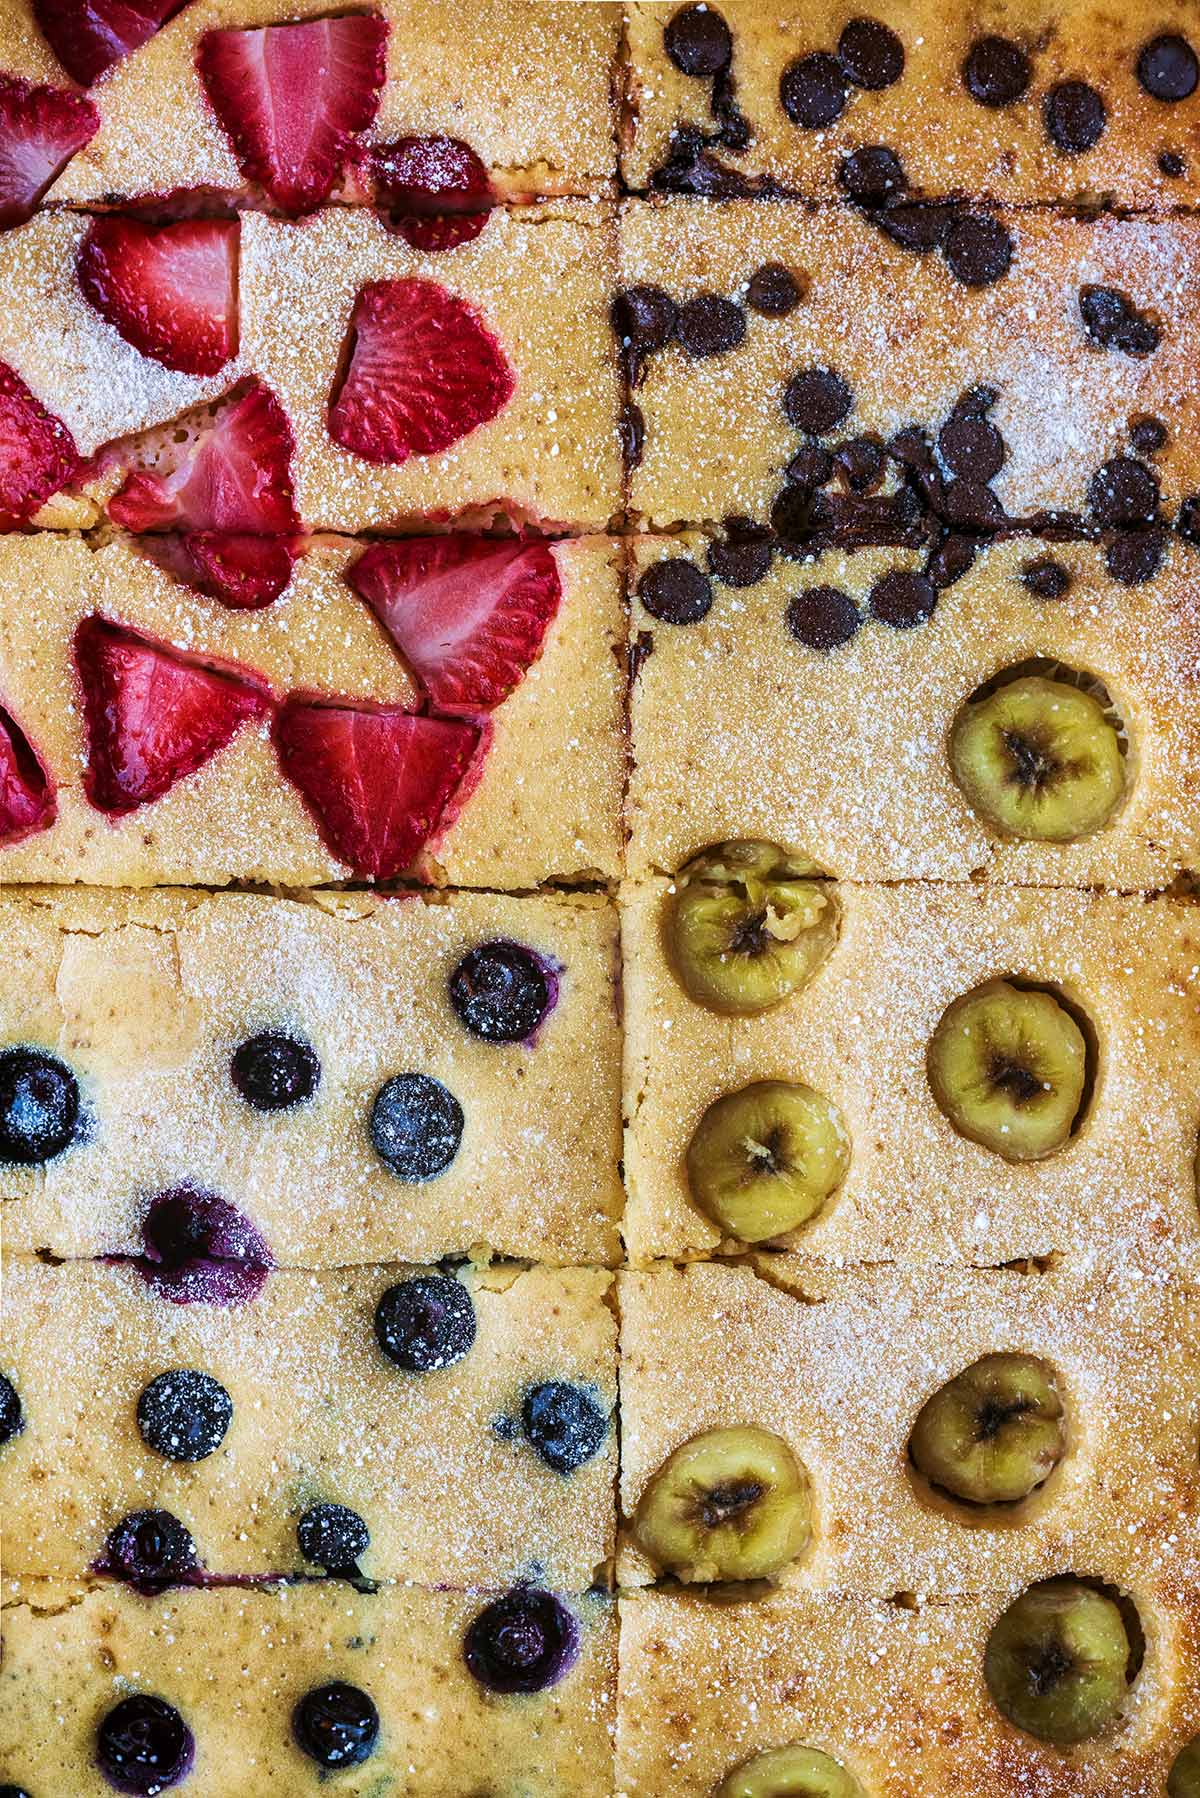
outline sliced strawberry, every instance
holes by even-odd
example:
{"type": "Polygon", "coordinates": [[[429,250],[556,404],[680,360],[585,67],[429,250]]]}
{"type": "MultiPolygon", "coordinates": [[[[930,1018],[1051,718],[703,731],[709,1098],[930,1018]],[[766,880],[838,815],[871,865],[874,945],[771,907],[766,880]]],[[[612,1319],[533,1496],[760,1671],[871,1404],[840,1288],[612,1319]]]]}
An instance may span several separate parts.
{"type": "Polygon", "coordinates": [[[270,605],[288,588],[293,567],[303,548],[301,538],[262,536],[225,532],[194,532],[178,534],[146,535],[139,540],[141,549],[151,560],[191,588],[235,610],[257,610],[270,605]]]}
{"type": "Polygon", "coordinates": [[[70,159],[90,140],[100,126],[99,112],[88,98],[50,86],[36,86],[17,78],[0,75],[0,230],[23,223],[32,215],[37,203],[70,159]]]}
{"type": "Polygon", "coordinates": [[[226,746],[243,723],[263,716],[271,707],[270,693],[259,679],[234,666],[218,667],[93,613],[78,625],[74,641],[88,742],[85,788],[92,806],[111,815],[122,815],[159,798],[226,746]]]}
{"type": "Polygon", "coordinates": [[[78,472],[82,464],[71,433],[61,421],[49,414],[11,367],[0,362],[0,531],[14,530],[27,522],[46,500],[65,486],[78,472]]]}
{"type": "Polygon", "coordinates": [[[12,845],[52,825],[57,814],[54,783],[23,731],[9,712],[0,706],[0,845],[12,845]]]}
{"type": "Polygon", "coordinates": [[[499,342],[472,306],[437,283],[419,277],[369,283],[360,290],[351,323],[351,349],[344,381],[331,397],[328,432],[336,443],[369,462],[390,464],[440,452],[498,414],[512,396],[516,379],[499,342]]]}
{"type": "Polygon", "coordinates": [[[515,689],[538,656],[561,599],[561,579],[552,549],[543,541],[498,540],[465,533],[403,539],[372,545],[347,572],[348,583],[369,604],[415,673],[437,711],[469,714],[496,707],[515,689]]]}
{"type": "Polygon", "coordinates": [[[446,250],[472,240],[482,231],[496,198],[486,167],[470,146],[458,139],[440,135],[404,137],[371,149],[367,162],[375,181],[378,201],[389,212],[388,224],[415,248],[426,251],[446,250]]]}
{"type": "Polygon", "coordinates": [[[406,869],[449,819],[453,799],[480,749],[484,733],[479,725],[412,714],[400,708],[321,701],[292,694],[278,712],[274,735],[281,768],[303,796],[326,846],[360,878],[391,879],[406,869]]]}
{"type": "Polygon", "coordinates": [[[111,446],[98,459],[100,467],[133,464],[133,470],[108,504],[109,518],[132,532],[172,529],[277,535],[294,534],[300,523],[294,504],[290,465],[295,443],[289,421],[271,390],[254,378],[214,413],[207,408],[191,412],[163,427],[111,446]]]}
{"type": "Polygon", "coordinates": [[[282,210],[293,215],[311,211],[329,198],[356,137],[371,124],[377,110],[386,67],[387,23],[372,13],[249,29],[209,30],[201,40],[196,62],[210,101],[232,145],[244,176],[260,185],[282,210]]]}
{"type": "Polygon", "coordinates": [[[178,11],[185,0],[33,0],[33,9],[37,22],[60,63],[81,86],[91,86],[105,71],[145,43],[178,11]]]}
{"type": "Polygon", "coordinates": [[[425,253],[434,253],[451,250],[476,238],[488,222],[490,213],[465,213],[440,217],[409,217],[394,215],[386,221],[390,229],[403,238],[413,248],[425,253]]]}
{"type": "Polygon", "coordinates": [[[239,226],[236,221],[192,220],[157,227],[115,214],[94,218],[77,254],[76,273],[85,298],[137,351],[171,369],[197,376],[213,376],[235,355],[237,347],[237,270],[239,226]]]}

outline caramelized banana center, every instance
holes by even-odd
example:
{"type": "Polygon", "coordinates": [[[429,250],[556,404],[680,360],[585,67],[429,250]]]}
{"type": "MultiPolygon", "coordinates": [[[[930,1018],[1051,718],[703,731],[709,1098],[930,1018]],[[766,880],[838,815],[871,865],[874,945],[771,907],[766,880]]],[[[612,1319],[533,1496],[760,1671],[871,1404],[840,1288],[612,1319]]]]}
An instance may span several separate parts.
{"type": "Polygon", "coordinates": [[[712,1488],[700,1495],[698,1502],[698,1514],[707,1528],[715,1529],[735,1521],[753,1508],[764,1495],[766,1487],[760,1482],[744,1478],[712,1488]]]}
{"type": "Polygon", "coordinates": [[[981,1406],[976,1423],[976,1441],[983,1442],[993,1440],[1007,1424],[1033,1410],[1032,1402],[1026,1399],[1016,1399],[1006,1403],[995,1400],[988,1400],[981,1406]]]}
{"type": "Polygon", "coordinates": [[[1044,1084],[1029,1067],[1006,1057],[994,1056],[989,1067],[989,1081],[992,1086],[1003,1091],[1018,1104],[1031,1102],[1046,1091],[1044,1084]]]}
{"type": "Polygon", "coordinates": [[[1050,1642],[1039,1655],[1028,1663],[1028,1680],[1031,1693],[1037,1697],[1046,1697],[1073,1669],[1073,1661],[1058,1642],[1050,1642]]]}

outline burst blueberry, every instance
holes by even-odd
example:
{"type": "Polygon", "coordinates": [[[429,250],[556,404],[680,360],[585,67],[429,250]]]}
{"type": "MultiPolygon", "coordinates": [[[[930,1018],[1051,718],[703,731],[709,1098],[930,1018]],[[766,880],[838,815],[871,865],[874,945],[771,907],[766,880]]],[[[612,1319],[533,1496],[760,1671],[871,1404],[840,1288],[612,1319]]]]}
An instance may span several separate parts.
{"type": "Polygon", "coordinates": [[[308,1508],[300,1517],[297,1528],[298,1544],[304,1557],[333,1575],[352,1575],[357,1573],[357,1563],[369,1547],[370,1537],[366,1524],[358,1514],[347,1507],[334,1503],[321,1503],[308,1508]]]}
{"type": "Polygon", "coordinates": [[[392,1077],[379,1089],[371,1111],[370,1137],[376,1152],[398,1178],[409,1183],[420,1183],[437,1177],[449,1166],[458,1152],[465,1121],[461,1105],[451,1092],[437,1080],[422,1074],[409,1072],[392,1077]]]}
{"type": "Polygon", "coordinates": [[[368,1694],[352,1684],[335,1681],[309,1691],[297,1704],[293,1716],[294,1736],[301,1750],[322,1768],[336,1770],[360,1764],[369,1758],[377,1745],[380,1723],[378,1710],[368,1694]]]}
{"type": "Polygon", "coordinates": [[[233,1403],[227,1390],[213,1377],[198,1370],[182,1368],[163,1372],[147,1384],[137,1403],[137,1423],[144,1441],[149,1448],[171,1460],[190,1463],[204,1459],[221,1445],[233,1417],[233,1403]]]}
{"type": "Polygon", "coordinates": [[[488,1042],[507,1043],[527,1040],[542,1023],[556,996],[552,974],[544,962],[530,949],[510,941],[499,940],[473,947],[458,963],[449,980],[449,992],[452,1005],[463,1026],[476,1037],[488,1042]]]}
{"type": "Polygon", "coordinates": [[[194,1759],[194,1738],[176,1707],[151,1694],[135,1694],[120,1701],[102,1720],[97,1731],[96,1760],[101,1774],[117,1791],[138,1798],[150,1798],[179,1783],[191,1769],[194,1759]]]}
{"type": "Polygon", "coordinates": [[[280,1031],[264,1031],[246,1040],[236,1049],[231,1059],[230,1071],[233,1084],[243,1099],[257,1111],[270,1112],[296,1107],[310,1098],[319,1086],[321,1074],[319,1059],[309,1043],[280,1031]]]}
{"type": "Polygon", "coordinates": [[[192,1188],[179,1188],[155,1195],[148,1206],[143,1225],[144,1254],[134,1265],[158,1295],[177,1303],[198,1302],[232,1307],[254,1300],[261,1289],[274,1262],[265,1240],[241,1212],[217,1195],[192,1188]]]}
{"type": "Polygon", "coordinates": [[[65,1151],[75,1136],[80,1114],[80,1096],[77,1078],[60,1059],[44,1051],[25,1046],[15,1046],[0,1052],[0,1160],[23,1165],[41,1165],[65,1151]]]}
{"type": "Polygon", "coordinates": [[[457,1278],[441,1275],[420,1275],[391,1286],[382,1294],[375,1312],[375,1334],[382,1353],[405,1371],[425,1373],[449,1366],[463,1358],[474,1344],[477,1325],[474,1305],[466,1287],[457,1278]]]}
{"type": "Polygon", "coordinates": [[[5,1376],[0,1373],[0,1446],[6,1443],[23,1430],[25,1420],[19,1395],[13,1383],[5,1376]]]}
{"type": "Polygon", "coordinates": [[[103,1568],[113,1576],[126,1581],[143,1593],[150,1594],[185,1581],[197,1571],[198,1561],[192,1537],[185,1525],[171,1513],[163,1510],[147,1509],[128,1514],[108,1534],[103,1568]]]}
{"type": "Polygon", "coordinates": [[[520,1587],[493,1602],[480,1612],[469,1626],[464,1639],[464,1657],[469,1671],[484,1688],[501,1693],[536,1693],[560,1681],[578,1659],[581,1631],[576,1617],[551,1593],[531,1587],[520,1587]]]}
{"type": "Polygon", "coordinates": [[[607,1432],[609,1418],[595,1397],[579,1386],[563,1381],[548,1381],[533,1388],[524,1396],[522,1419],[526,1436],[539,1455],[550,1467],[563,1474],[571,1473],[598,1454],[607,1432]]]}

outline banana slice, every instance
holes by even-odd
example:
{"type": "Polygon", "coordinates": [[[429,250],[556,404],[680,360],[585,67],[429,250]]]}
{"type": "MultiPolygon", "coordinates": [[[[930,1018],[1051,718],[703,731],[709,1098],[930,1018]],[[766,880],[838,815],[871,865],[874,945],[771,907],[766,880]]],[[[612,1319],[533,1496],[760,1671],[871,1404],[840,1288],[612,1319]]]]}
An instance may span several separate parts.
{"type": "Polygon", "coordinates": [[[862,1787],[857,1779],[829,1755],[815,1749],[798,1745],[763,1751],[736,1767],[716,1789],[713,1798],[863,1798],[862,1787]]]}
{"type": "Polygon", "coordinates": [[[1091,835],[1111,821],[1125,787],[1125,766],[1117,730],[1097,698],[1076,686],[1042,676],[1027,676],[1005,683],[982,700],[966,702],[952,729],[950,751],[953,774],[974,810],[998,830],[1019,839],[1064,842],[1091,835]]]}
{"type": "Polygon", "coordinates": [[[994,979],[953,1002],[942,1016],[927,1050],[927,1073],[936,1102],[958,1133],[1013,1161],[1039,1160],[1056,1152],[1067,1142],[1078,1119],[1087,1080],[1087,1047],[1083,1033],[1065,1006],[1049,993],[1017,987],[1002,979],[994,979]]]}
{"type": "Polygon", "coordinates": [[[984,1674],[993,1701],[1007,1718],[1026,1733],[1057,1746],[1070,1746],[1096,1737],[1113,1723],[1128,1693],[1131,1646],[1119,1605],[1102,1593],[1073,1578],[1059,1578],[1031,1587],[1002,1615],[992,1629],[985,1649],[984,1674]]]}
{"type": "Polygon", "coordinates": [[[840,908],[832,887],[808,858],[790,856],[773,843],[745,840],[718,845],[691,860],[677,877],[677,890],[666,915],[666,934],[672,962],[681,984],[693,999],[712,1010],[729,1015],[755,1015],[770,1009],[807,984],[830,953],[838,936],[840,908]]]}
{"type": "Polygon", "coordinates": [[[933,1394],[920,1409],[908,1446],[914,1465],[934,1485],[958,1499],[975,1504],[1015,1503],[1023,1499],[1046,1481],[1065,1451],[1064,1409],[1051,1371],[1034,1357],[1010,1353],[995,1353],[980,1358],[933,1394]]]}
{"type": "Polygon", "coordinates": [[[839,1112],[829,1099],[805,1085],[776,1081],[757,1082],[714,1102],[702,1116],[685,1155],[688,1181],[693,1201],[723,1232],[744,1242],[761,1242],[791,1231],[813,1217],[844,1178],[849,1158],[849,1141],[839,1112]]]}
{"type": "Polygon", "coordinates": [[[803,1552],[811,1535],[811,1491],[807,1474],[783,1439],[757,1425],[713,1429],[684,1443],[672,1453],[648,1485],[636,1512],[634,1531],[640,1546],[656,1565],[690,1582],[755,1580],[773,1575],[803,1552]]]}
{"type": "Polygon", "coordinates": [[[1167,1798],[1200,1798],[1200,1737],[1197,1737],[1180,1751],[1169,1772],[1167,1783],[1167,1798]]]}

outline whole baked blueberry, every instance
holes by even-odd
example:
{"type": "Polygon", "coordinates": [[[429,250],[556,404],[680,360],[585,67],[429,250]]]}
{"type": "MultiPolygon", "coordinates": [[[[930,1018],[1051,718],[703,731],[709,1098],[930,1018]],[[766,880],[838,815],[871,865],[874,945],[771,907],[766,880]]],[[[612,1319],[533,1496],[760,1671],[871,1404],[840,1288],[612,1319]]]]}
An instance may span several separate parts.
{"type": "Polygon", "coordinates": [[[5,1376],[0,1373],[0,1447],[23,1430],[25,1420],[19,1395],[13,1383],[5,1376]]]}
{"type": "Polygon", "coordinates": [[[308,1042],[280,1031],[264,1031],[246,1040],[235,1050],[230,1063],[231,1078],[237,1091],[250,1106],[262,1113],[294,1108],[310,1098],[319,1086],[321,1074],[319,1057],[308,1042]]]}
{"type": "Polygon", "coordinates": [[[380,1349],[393,1363],[407,1371],[425,1373],[444,1368],[463,1358],[473,1346],[476,1333],[476,1313],[470,1294],[463,1282],[447,1275],[419,1275],[391,1286],[382,1294],[375,1312],[375,1332],[380,1349]]]}
{"type": "Polygon", "coordinates": [[[117,1791],[140,1798],[150,1798],[180,1782],[192,1768],[195,1748],[193,1735],[176,1708],[157,1696],[137,1693],[119,1702],[102,1720],[97,1731],[96,1760],[100,1772],[117,1791]]]}
{"type": "Polygon", "coordinates": [[[535,1693],[554,1685],[568,1672],[580,1653],[580,1629],[576,1617],[551,1593],[531,1587],[519,1587],[488,1605],[469,1625],[464,1640],[464,1657],[469,1671],[482,1686],[499,1693],[535,1693]]]}
{"type": "Polygon", "coordinates": [[[370,1542],[369,1530],[363,1519],[353,1509],[334,1503],[321,1503],[310,1507],[301,1515],[297,1528],[298,1543],[303,1556],[331,1574],[354,1574],[359,1560],[367,1550],[370,1542]]]}
{"type": "Polygon", "coordinates": [[[80,1096],[77,1078],[60,1059],[42,1050],[26,1046],[15,1046],[0,1052],[0,1160],[23,1165],[40,1165],[54,1158],[69,1146],[76,1133],[80,1111],[80,1096]]]}
{"type": "Polygon", "coordinates": [[[420,1183],[437,1177],[449,1166],[458,1152],[465,1121],[461,1105],[451,1092],[436,1079],[420,1073],[408,1072],[391,1077],[378,1091],[370,1115],[370,1138],[377,1153],[399,1179],[409,1183],[420,1183]]]}
{"type": "Polygon", "coordinates": [[[565,1381],[548,1381],[529,1390],[522,1404],[522,1420],[525,1434],[541,1458],[556,1471],[567,1475],[597,1455],[607,1433],[608,1417],[598,1400],[583,1388],[565,1381]]]}
{"type": "Polygon", "coordinates": [[[149,1382],[140,1395],[137,1406],[137,1424],[147,1447],[171,1460],[190,1463],[206,1458],[220,1446],[232,1421],[233,1403],[226,1389],[213,1377],[199,1370],[180,1368],[162,1373],[149,1382]]]}
{"type": "Polygon", "coordinates": [[[369,1695],[356,1686],[338,1680],[309,1691],[297,1703],[293,1716],[294,1737],[302,1751],[323,1768],[333,1770],[354,1766],[368,1759],[376,1747],[380,1724],[378,1710],[369,1695]]]}
{"type": "Polygon", "coordinates": [[[191,1534],[180,1520],[165,1510],[147,1509],[128,1514],[109,1533],[106,1544],[105,1570],[113,1576],[125,1580],[147,1594],[184,1581],[197,1570],[198,1560],[191,1534]]]}
{"type": "Polygon", "coordinates": [[[469,1033],[487,1042],[510,1043],[528,1039],[544,1020],[556,997],[556,979],[543,961],[533,951],[509,940],[498,940],[473,947],[458,963],[449,980],[450,999],[457,1016],[469,1033]]]}
{"type": "Polygon", "coordinates": [[[8,1783],[0,1785],[0,1798],[30,1798],[30,1794],[24,1789],[8,1783]]]}

